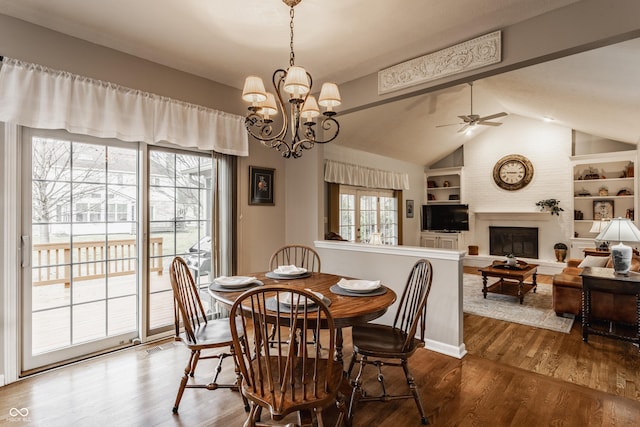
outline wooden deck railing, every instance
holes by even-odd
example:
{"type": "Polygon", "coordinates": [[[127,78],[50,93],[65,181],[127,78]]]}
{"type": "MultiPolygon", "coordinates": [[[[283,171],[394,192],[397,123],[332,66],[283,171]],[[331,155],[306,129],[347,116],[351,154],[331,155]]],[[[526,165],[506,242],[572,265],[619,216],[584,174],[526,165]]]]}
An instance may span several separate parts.
{"type": "MultiPolygon", "coordinates": [[[[33,286],[62,283],[69,287],[71,278],[71,271],[73,267],[73,281],[80,281],[101,278],[107,276],[118,276],[136,273],[137,257],[135,238],[127,240],[110,240],[106,246],[104,241],[74,242],[73,249],[63,243],[56,243],[34,244],[32,250],[33,257],[32,282],[33,286]]],[[[163,273],[162,258],[163,238],[150,238],[149,248],[150,258],[150,272],[163,273]]]]}

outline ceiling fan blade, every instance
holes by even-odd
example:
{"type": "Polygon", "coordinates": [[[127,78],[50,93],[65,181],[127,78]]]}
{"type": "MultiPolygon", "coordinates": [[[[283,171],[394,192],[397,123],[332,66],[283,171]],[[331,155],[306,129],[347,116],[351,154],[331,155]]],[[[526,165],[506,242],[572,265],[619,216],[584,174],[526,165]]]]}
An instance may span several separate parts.
{"type": "Polygon", "coordinates": [[[457,116],[466,123],[469,123],[474,120],[473,119],[471,116],[459,115],[461,116],[457,116]]]}
{"type": "Polygon", "coordinates": [[[480,122],[488,120],[490,120],[508,115],[509,114],[505,112],[502,112],[498,113],[480,118],[479,119],[480,122]]]}
{"type": "Polygon", "coordinates": [[[460,125],[465,123],[450,123],[452,124],[447,124],[439,125],[435,126],[436,128],[445,127],[456,125],[460,125]]]}
{"type": "Polygon", "coordinates": [[[468,128],[470,127],[470,124],[465,124],[462,128],[457,131],[459,133],[463,132],[468,128]]]}
{"type": "Polygon", "coordinates": [[[497,126],[499,126],[503,124],[504,123],[498,122],[493,122],[481,121],[476,124],[480,125],[497,126]]]}

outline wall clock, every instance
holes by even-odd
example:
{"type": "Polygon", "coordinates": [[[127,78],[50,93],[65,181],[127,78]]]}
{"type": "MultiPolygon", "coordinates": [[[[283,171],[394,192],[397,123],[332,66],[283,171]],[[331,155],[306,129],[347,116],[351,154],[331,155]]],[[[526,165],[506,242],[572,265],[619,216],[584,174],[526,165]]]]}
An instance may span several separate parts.
{"type": "Polygon", "coordinates": [[[532,179],[534,171],[532,163],[524,156],[516,154],[511,154],[503,157],[496,162],[493,171],[493,179],[500,188],[511,191],[518,190],[529,184],[532,179]]]}

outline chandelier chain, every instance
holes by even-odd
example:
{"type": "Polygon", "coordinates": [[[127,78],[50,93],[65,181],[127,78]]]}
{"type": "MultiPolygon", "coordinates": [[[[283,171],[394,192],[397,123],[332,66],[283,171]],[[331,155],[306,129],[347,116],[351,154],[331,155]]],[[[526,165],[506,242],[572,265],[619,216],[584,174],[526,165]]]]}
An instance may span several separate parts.
{"type": "Polygon", "coordinates": [[[290,13],[290,62],[290,66],[294,66],[295,64],[294,43],[294,8],[295,7],[291,6],[290,13]]]}

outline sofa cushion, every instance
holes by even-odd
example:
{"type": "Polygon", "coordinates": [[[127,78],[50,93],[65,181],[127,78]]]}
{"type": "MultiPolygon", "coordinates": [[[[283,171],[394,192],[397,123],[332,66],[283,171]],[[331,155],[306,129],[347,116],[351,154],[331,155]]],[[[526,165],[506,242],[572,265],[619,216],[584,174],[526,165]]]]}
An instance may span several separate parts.
{"type": "Polygon", "coordinates": [[[606,257],[594,256],[587,255],[582,261],[582,262],[577,266],[581,268],[588,267],[605,267],[610,259],[610,257],[606,257]]]}

